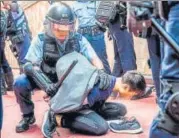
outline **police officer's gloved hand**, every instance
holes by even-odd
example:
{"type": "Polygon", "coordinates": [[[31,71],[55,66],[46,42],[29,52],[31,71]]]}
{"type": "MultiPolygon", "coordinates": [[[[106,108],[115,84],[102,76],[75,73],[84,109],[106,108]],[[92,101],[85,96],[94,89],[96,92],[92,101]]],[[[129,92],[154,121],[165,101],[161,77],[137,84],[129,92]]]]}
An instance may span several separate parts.
{"type": "Polygon", "coordinates": [[[57,84],[52,83],[48,85],[45,91],[46,91],[47,95],[51,97],[53,97],[56,93],[58,90],[57,86],[55,85],[57,84]]]}
{"type": "Polygon", "coordinates": [[[96,85],[99,81],[99,88],[103,90],[107,90],[105,89],[109,88],[111,80],[111,76],[106,73],[104,73],[106,72],[102,69],[98,71],[98,75],[96,80],[95,83],[96,85]]]}

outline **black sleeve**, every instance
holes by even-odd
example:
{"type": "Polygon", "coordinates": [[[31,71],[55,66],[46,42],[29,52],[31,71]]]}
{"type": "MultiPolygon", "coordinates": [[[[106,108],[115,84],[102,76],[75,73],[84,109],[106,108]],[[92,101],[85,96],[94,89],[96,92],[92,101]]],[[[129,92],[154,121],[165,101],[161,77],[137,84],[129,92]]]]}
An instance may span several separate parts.
{"type": "Polygon", "coordinates": [[[39,69],[35,69],[35,68],[31,62],[27,62],[24,66],[24,72],[27,76],[31,77],[40,88],[46,92],[46,90],[49,84],[52,84],[51,80],[40,70],[40,67],[39,69]]]}

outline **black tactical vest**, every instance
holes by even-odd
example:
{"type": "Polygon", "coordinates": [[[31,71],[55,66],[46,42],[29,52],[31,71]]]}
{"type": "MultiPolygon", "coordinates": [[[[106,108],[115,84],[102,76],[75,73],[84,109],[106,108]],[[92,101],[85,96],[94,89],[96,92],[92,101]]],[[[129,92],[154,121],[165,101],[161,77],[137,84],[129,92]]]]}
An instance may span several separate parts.
{"type": "Polygon", "coordinates": [[[79,43],[80,37],[79,35],[75,35],[72,39],[69,39],[65,46],[65,50],[63,50],[59,44],[55,41],[56,40],[47,36],[44,36],[44,40],[43,53],[43,60],[41,66],[42,71],[46,74],[51,81],[55,83],[58,79],[57,78],[56,69],[56,64],[59,58],[66,54],[71,52],[74,51],[80,52],[80,47],[79,43]]]}

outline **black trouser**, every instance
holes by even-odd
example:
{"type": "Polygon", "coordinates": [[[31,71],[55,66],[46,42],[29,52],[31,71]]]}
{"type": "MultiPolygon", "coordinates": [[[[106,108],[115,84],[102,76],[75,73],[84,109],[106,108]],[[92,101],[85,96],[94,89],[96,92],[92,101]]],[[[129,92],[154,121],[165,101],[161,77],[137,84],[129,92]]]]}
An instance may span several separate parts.
{"type": "Polygon", "coordinates": [[[121,116],[123,116],[127,113],[126,108],[124,105],[117,103],[105,103],[103,104],[97,103],[91,108],[79,110],[81,111],[63,115],[62,120],[62,127],[69,128],[70,128],[70,130],[86,134],[97,135],[102,135],[108,132],[108,125],[106,121],[106,120],[113,119],[117,119],[121,116]]]}

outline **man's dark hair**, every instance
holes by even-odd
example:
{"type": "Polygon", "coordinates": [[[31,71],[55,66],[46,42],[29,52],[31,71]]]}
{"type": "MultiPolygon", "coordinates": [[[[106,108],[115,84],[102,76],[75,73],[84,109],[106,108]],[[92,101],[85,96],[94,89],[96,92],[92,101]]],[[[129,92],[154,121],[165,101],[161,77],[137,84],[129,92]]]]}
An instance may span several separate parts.
{"type": "Polygon", "coordinates": [[[130,86],[130,90],[135,91],[145,91],[146,85],[145,79],[143,75],[140,73],[136,71],[129,71],[125,73],[122,77],[122,83],[128,84],[130,86]]]}

